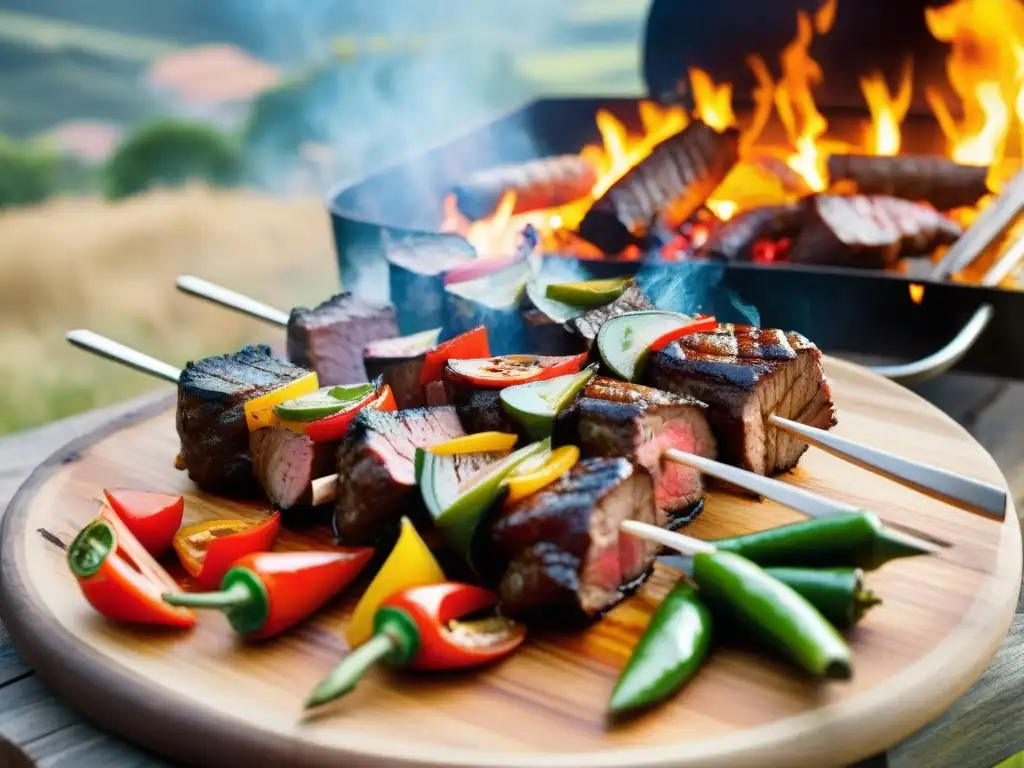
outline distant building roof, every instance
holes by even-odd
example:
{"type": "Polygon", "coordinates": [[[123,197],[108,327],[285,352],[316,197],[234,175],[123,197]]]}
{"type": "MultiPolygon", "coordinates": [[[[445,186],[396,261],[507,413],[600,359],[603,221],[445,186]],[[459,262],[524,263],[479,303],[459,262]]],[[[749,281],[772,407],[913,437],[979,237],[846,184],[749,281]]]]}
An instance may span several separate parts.
{"type": "Polygon", "coordinates": [[[122,138],[123,130],[119,125],[96,120],[75,120],[59,124],[47,133],[47,139],[59,152],[93,162],[103,162],[113,153],[122,138]]]}
{"type": "Polygon", "coordinates": [[[275,67],[252,56],[234,45],[214,44],[179,51],[160,58],[151,65],[146,76],[148,82],[158,88],[170,90],[179,98],[185,101],[217,104],[221,103],[247,101],[281,81],[281,74],[275,67]]]}

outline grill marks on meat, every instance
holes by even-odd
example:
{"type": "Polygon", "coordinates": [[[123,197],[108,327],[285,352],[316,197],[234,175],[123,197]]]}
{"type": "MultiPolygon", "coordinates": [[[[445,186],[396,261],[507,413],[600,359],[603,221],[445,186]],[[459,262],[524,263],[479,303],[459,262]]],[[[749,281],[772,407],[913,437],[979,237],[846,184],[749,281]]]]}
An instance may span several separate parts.
{"type": "Polygon", "coordinates": [[[362,544],[387,536],[403,515],[419,507],[414,470],[415,450],[466,435],[452,406],[437,407],[390,412],[365,409],[355,417],[342,440],[337,456],[337,469],[339,476],[335,513],[335,533],[342,542],[348,544],[362,544]]]}
{"type": "Polygon", "coordinates": [[[565,619],[567,612],[586,618],[594,618],[609,609],[625,596],[627,588],[649,572],[658,553],[658,545],[620,533],[619,525],[626,518],[659,525],[665,521],[654,502],[653,482],[648,474],[623,458],[587,458],[549,487],[497,513],[485,532],[495,560],[488,564],[501,572],[499,590],[504,611],[511,615],[545,614],[565,619]]]}
{"type": "Polygon", "coordinates": [[[233,354],[209,357],[187,363],[179,379],[176,425],[181,444],[180,457],[192,480],[202,489],[233,495],[254,495],[259,491],[249,452],[249,432],[244,413],[245,402],[276,389],[308,374],[307,370],[272,357],[268,346],[249,346],[233,354]]]}
{"type": "Polygon", "coordinates": [[[317,372],[321,385],[337,385],[364,382],[368,380],[362,357],[363,348],[371,342],[399,336],[394,307],[375,305],[349,293],[342,293],[329,299],[313,309],[298,307],[293,309],[289,319],[287,334],[287,352],[290,360],[317,372]]]}
{"type": "Polygon", "coordinates": [[[904,256],[926,254],[940,245],[952,243],[962,234],[962,228],[955,222],[927,206],[887,196],[853,196],[815,195],[807,200],[804,225],[789,250],[788,259],[794,263],[870,268],[883,268],[904,256]]]}
{"type": "Polygon", "coordinates": [[[577,317],[567,321],[566,326],[574,333],[583,338],[588,346],[593,343],[602,324],[612,318],[631,312],[649,309],[653,309],[653,304],[640,288],[634,280],[616,300],[606,305],[589,310],[577,317]]]}
{"type": "Polygon", "coordinates": [[[688,521],[685,516],[703,497],[704,491],[700,473],[693,469],[661,460],[664,450],[672,448],[710,458],[716,458],[717,446],[706,416],[706,405],[689,397],[672,394],[648,387],[598,376],[585,390],[575,405],[562,419],[575,423],[573,442],[577,443],[585,455],[604,457],[622,456],[646,469],[654,479],[655,504],[676,524],[688,521]]]}
{"type": "Polygon", "coordinates": [[[335,471],[335,454],[340,441],[315,443],[307,436],[282,427],[265,427],[250,433],[250,451],[256,478],[265,495],[275,508],[285,510],[310,503],[311,484],[314,479],[331,474],[335,471]]]}
{"type": "Polygon", "coordinates": [[[672,392],[697,398],[709,405],[708,417],[717,438],[721,459],[760,474],[772,474],[793,468],[806,448],[806,444],[770,426],[766,419],[772,414],[827,429],[836,423],[831,391],[821,366],[820,351],[802,335],[779,330],[722,324],[716,331],[690,335],[652,355],[646,367],[646,379],[652,385],[672,392]]]}

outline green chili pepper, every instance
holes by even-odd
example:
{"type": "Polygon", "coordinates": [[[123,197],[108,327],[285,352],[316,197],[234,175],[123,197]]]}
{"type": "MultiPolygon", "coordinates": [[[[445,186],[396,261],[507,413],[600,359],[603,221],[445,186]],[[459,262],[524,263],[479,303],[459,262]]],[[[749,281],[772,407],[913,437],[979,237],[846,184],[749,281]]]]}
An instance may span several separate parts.
{"type": "Polygon", "coordinates": [[[714,541],[714,545],[721,550],[739,554],[762,566],[855,567],[872,570],[895,558],[934,553],[934,548],[924,541],[903,533],[884,527],[880,519],[873,512],[862,511],[852,513],[816,518],[745,535],[714,541]]]}
{"type": "Polygon", "coordinates": [[[653,615],[643,635],[635,648],[612,693],[609,708],[612,714],[620,715],[656,704],[666,699],[686,684],[700,668],[708,653],[711,637],[711,616],[709,610],[700,599],[694,586],[683,579],[669,592],[653,615]]]}
{"type": "Polygon", "coordinates": [[[694,578],[698,585],[701,597],[709,607],[728,616],[740,626],[752,631],[775,649],[788,657],[812,675],[821,678],[847,679],[852,675],[850,651],[837,631],[813,605],[791,588],[774,578],[748,559],[730,552],[719,551],[694,555],[694,578]]]}
{"type": "Polygon", "coordinates": [[[764,569],[768,574],[790,587],[806,599],[831,623],[838,629],[842,630],[854,626],[870,608],[883,602],[873,591],[864,587],[862,570],[857,568],[845,568],[823,569],[781,567],[764,569]]]}

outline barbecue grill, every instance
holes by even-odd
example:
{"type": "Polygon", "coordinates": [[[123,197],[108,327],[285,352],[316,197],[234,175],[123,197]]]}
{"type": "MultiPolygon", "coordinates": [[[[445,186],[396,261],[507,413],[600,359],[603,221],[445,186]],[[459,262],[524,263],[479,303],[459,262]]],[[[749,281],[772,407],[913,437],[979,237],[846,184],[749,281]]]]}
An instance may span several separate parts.
{"type": "MultiPolygon", "coordinates": [[[[836,267],[689,260],[665,262],[605,257],[578,259],[592,277],[611,277],[643,270],[648,280],[664,277],[682,281],[701,295],[700,311],[712,311],[722,321],[749,322],[748,306],[756,308],[761,326],[799,330],[830,354],[863,356],[900,364],[879,369],[885,374],[902,381],[921,380],[951,368],[998,377],[1024,378],[1024,342],[1011,330],[1024,324],[1024,292],[979,282],[971,283],[946,279],[946,263],[912,275],[888,271],[836,267]]],[[[445,212],[445,197],[472,172],[554,155],[575,154],[601,140],[594,116],[605,109],[631,131],[640,130],[638,98],[543,98],[492,120],[417,157],[360,180],[339,185],[328,197],[342,281],[346,289],[373,300],[388,301],[388,266],[383,244],[389,239],[436,233],[445,212]]],[[[854,3],[840,1],[835,35],[816,41],[814,52],[864,50],[863,69],[879,69],[896,79],[900,61],[909,50],[919,62],[918,81],[941,69],[943,50],[923,29],[923,2],[901,3],[898,13],[882,0],[854,3]],[[908,45],[894,52],[892,29],[886,31],[886,45],[858,44],[857,35],[873,34],[875,26],[863,23],[873,13],[885,15],[908,45]]],[[[690,98],[673,87],[692,65],[702,65],[700,45],[688,48],[665,30],[687,29],[688,4],[658,0],[651,6],[644,48],[644,75],[651,95],[663,103],[690,98]]],[[[841,70],[837,87],[816,94],[819,109],[828,119],[830,136],[860,136],[869,113],[851,95],[850,74],[860,67],[841,70]]],[[[757,24],[751,23],[742,34],[718,38],[712,24],[701,37],[712,41],[719,70],[710,71],[713,77],[744,82],[738,64],[750,50],[765,49],[772,41],[756,43],[757,24]]],[[[946,141],[937,121],[915,100],[902,125],[902,151],[917,154],[942,153],[946,141]]],[[[726,35],[729,19],[764,4],[736,2],[735,13],[719,2],[718,24],[726,35]]],[[[786,14],[802,7],[812,11],[818,3],[771,3],[773,13],[786,14]]],[[[785,140],[780,126],[769,126],[763,135],[766,141],[785,140]]],[[[427,329],[429,322],[404,321],[403,333],[427,329]]],[[[741,120],[753,109],[736,98],[735,110],[741,120]]]]}

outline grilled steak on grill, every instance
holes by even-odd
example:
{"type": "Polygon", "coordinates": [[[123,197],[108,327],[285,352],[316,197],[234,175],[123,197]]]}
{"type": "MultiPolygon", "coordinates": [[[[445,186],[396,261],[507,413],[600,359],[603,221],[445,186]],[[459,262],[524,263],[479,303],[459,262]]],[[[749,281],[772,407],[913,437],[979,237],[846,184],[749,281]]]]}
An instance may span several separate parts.
{"type": "Polygon", "coordinates": [[[687,514],[703,499],[703,485],[699,471],[676,464],[661,461],[662,451],[672,448],[710,458],[716,458],[717,446],[705,413],[708,406],[691,398],[599,376],[587,386],[579,400],[559,418],[559,438],[578,444],[584,455],[606,457],[622,456],[640,465],[650,472],[654,481],[655,503],[667,515],[670,523],[688,522],[687,514]]]}
{"type": "Polygon", "coordinates": [[[244,406],[246,401],[276,389],[308,374],[307,370],[272,357],[268,346],[248,346],[233,354],[209,357],[187,363],[179,379],[176,425],[181,444],[180,457],[192,480],[202,489],[226,494],[255,495],[259,490],[253,470],[249,449],[249,432],[244,413],[244,406]]]}
{"type": "Polygon", "coordinates": [[[631,312],[649,309],[653,309],[653,304],[640,288],[635,281],[630,283],[626,289],[619,297],[609,304],[591,309],[577,317],[567,321],[566,326],[572,331],[584,339],[588,345],[592,344],[602,324],[611,318],[631,312]]]}
{"type": "Polygon", "coordinates": [[[717,439],[721,459],[760,474],[772,474],[793,468],[807,447],[805,443],[768,425],[767,417],[774,414],[827,430],[836,423],[830,388],[821,365],[821,354],[815,345],[800,334],[743,325],[722,324],[716,331],[686,336],[651,356],[646,366],[645,379],[651,385],[672,392],[697,398],[709,405],[708,417],[717,439]]]}
{"type": "Polygon", "coordinates": [[[428,447],[466,434],[452,406],[435,407],[391,412],[365,409],[358,414],[348,428],[337,454],[337,469],[339,476],[335,514],[335,534],[345,544],[363,544],[388,535],[402,515],[419,506],[414,468],[415,449],[428,447]]]}
{"type": "Polygon", "coordinates": [[[650,571],[660,546],[619,532],[620,523],[626,518],[659,525],[665,520],[654,503],[653,482],[647,472],[623,458],[587,458],[553,484],[497,513],[482,537],[490,555],[487,565],[501,573],[499,587],[503,610],[510,615],[545,614],[565,618],[569,613],[592,619],[615,605],[630,589],[650,571]]]}
{"type": "Polygon", "coordinates": [[[285,510],[310,504],[311,483],[315,479],[332,474],[335,470],[335,455],[340,441],[315,443],[307,436],[279,426],[261,428],[252,432],[250,436],[250,450],[255,474],[261,489],[275,508],[285,510]]]}
{"type": "Polygon", "coordinates": [[[298,307],[294,308],[289,319],[287,334],[287,350],[290,361],[317,371],[321,385],[337,385],[364,382],[368,380],[362,357],[363,348],[369,343],[377,340],[393,338],[399,335],[394,307],[372,304],[349,293],[342,293],[329,299],[313,309],[298,307]]]}

